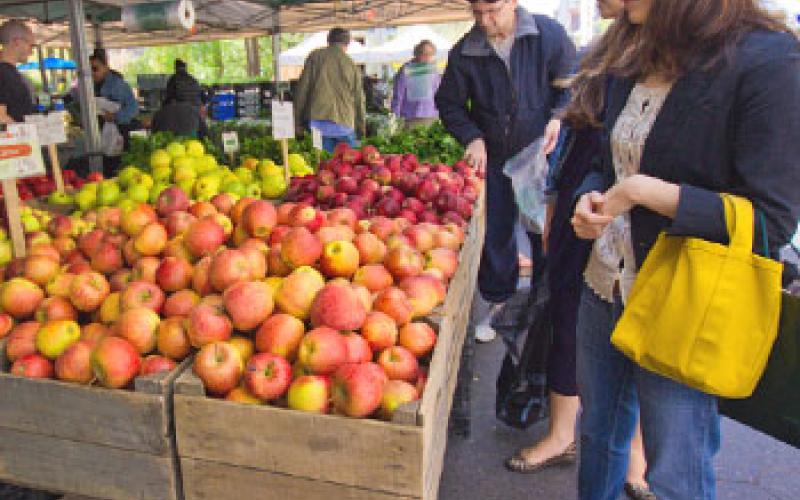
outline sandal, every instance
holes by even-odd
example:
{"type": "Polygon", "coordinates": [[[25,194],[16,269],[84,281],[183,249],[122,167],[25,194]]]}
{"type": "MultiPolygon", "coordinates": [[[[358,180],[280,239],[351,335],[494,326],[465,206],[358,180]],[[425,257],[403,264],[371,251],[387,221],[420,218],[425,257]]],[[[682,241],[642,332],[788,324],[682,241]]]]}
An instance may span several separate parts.
{"type": "Polygon", "coordinates": [[[521,450],[514,456],[505,461],[506,468],[513,472],[522,473],[533,473],[546,468],[554,466],[569,465],[573,464],[576,460],[577,454],[576,444],[574,442],[568,446],[564,452],[537,463],[530,463],[521,456],[521,450]]]}
{"type": "Polygon", "coordinates": [[[626,482],[624,485],[624,490],[627,496],[632,500],[657,500],[657,499],[654,493],[651,492],[647,486],[639,485],[634,484],[626,482]]]}

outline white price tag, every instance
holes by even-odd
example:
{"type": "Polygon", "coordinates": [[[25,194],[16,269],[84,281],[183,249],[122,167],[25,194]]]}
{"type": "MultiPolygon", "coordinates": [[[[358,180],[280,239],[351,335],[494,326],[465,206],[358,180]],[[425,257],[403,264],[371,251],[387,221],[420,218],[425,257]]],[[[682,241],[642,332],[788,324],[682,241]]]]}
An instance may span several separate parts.
{"type": "Polygon", "coordinates": [[[295,137],[295,130],[293,104],[288,101],[284,101],[272,100],[272,120],[273,138],[278,139],[290,139],[295,137]]]}
{"type": "Polygon", "coordinates": [[[44,175],[46,172],[41,152],[36,125],[17,123],[8,125],[6,132],[0,132],[0,179],[12,179],[44,175]]]}
{"type": "Polygon", "coordinates": [[[55,112],[51,112],[45,115],[29,115],[25,116],[25,122],[36,126],[37,130],[38,138],[40,145],[45,146],[56,144],[67,143],[67,138],[64,117],[65,111],[59,111],[55,112]]]}
{"type": "Polygon", "coordinates": [[[312,135],[312,144],[314,148],[319,149],[323,149],[323,143],[322,134],[320,130],[312,127],[311,129],[312,135]]]}
{"type": "Polygon", "coordinates": [[[130,137],[132,138],[136,138],[147,139],[150,135],[148,130],[144,129],[140,129],[138,130],[134,130],[130,131],[130,137]]]}
{"type": "Polygon", "coordinates": [[[227,154],[231,153],[235,153],[239,151],[239,142],[238,133],[234,131],[230,132],[223,132],[222,135],[223,148],[223,152],[227,154]]]}

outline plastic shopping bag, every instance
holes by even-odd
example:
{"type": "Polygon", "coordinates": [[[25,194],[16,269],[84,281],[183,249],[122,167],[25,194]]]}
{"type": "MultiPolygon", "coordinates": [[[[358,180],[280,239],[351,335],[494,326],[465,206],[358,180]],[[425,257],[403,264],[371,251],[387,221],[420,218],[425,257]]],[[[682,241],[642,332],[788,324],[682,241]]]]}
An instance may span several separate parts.
{"type": "Polygon", "coordinates": [[[527,222],[528,229],[539,234],[543,233],[547,201],[545,191],[549,167],[546,156],[542,151],[543,138],[539,138],[505,163],[503,173],[511,179],[516,202],[523,217],[527,222]]]}
{"type": "Polygon", "coordinates": [[[103,126],[101,136],[101,145],[102,151],[105,156],[117,156],[122,154],[124,147],[124,140],[116,124],[112,122],[106,122],[103,126]]]}

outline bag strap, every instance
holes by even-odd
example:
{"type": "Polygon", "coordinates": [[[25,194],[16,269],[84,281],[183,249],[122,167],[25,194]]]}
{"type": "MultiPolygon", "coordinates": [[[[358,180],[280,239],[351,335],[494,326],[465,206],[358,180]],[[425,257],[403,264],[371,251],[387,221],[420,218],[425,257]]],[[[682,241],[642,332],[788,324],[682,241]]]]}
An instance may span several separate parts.
{"type": "Polygon", "coordinates": [[[751,254],[754,237],[754,217],[752,204],[745,198],[724,193],[723,198],[725,209],[726,223],[729,234],[729,248],[732,253],[743,254],[751,254]]]}

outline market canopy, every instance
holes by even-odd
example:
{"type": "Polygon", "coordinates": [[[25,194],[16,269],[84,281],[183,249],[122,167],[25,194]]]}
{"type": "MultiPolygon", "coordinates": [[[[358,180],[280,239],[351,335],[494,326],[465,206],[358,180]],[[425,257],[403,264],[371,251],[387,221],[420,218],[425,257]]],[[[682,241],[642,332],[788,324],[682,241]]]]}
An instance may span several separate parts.
{"type": "Polygon", "coordinates": [[[437,49],[436,60],[445,61],[453,44],[424,24],[399,28],[397,34],[392,40],[374,48],[368,48],[361,58],[364,63],[382,63],[405,62],[413,57],[414,47],[423,40],[430,40],[437,49]]]}
{"type": "MultiPolygon", "coordinates": [[[[281,32],[313,32],[327,30],[337,25],[351,29],[458,21],[470,19],[468,4],[465,0],[358,0],[342,1],[288,0],[193,0],[196,14],[196,28],[190,32],[183,30],[173,30],[142,33],[126,31],[121,20],[121,7],[125,5],[162,2],[164,0],[84,0],[89,43],[93,43],[96,32],[90,27],[94,24],[99,26],[103,45],[109,48],[149,46],[230,38],[240,38],[271,34],[277,26],[281,32]]],[[[70,45],[67,0],[9,0],[0,4],[0,18],[20,17],[35,20],[35,30],[38,38],[44,45],[65,47],[70,45]]]]}
{"type": "MultiPolygon", "coordinates": [[[[297,45],[289,49],[282,52],[279,57],[280,65],[293,66],[300,66],[304,65],[305,60],[312,51],[327,46],[327,32],[316,32],[297,45]]],[[[365,52],[365,47],[357,41],[352,40],[347,49],[347,53],[358,63],[365,52]]]]}
{"type": "MultiPolygon", "coordinates": [[[[48,57],[43,59],[44,70],[76,70],[77,66],[74,61],[53,57],[48,57]]],[[[16,66],[20,70],[39,70],[40,66],[38,61],[34,61],[16,66]]]]}

